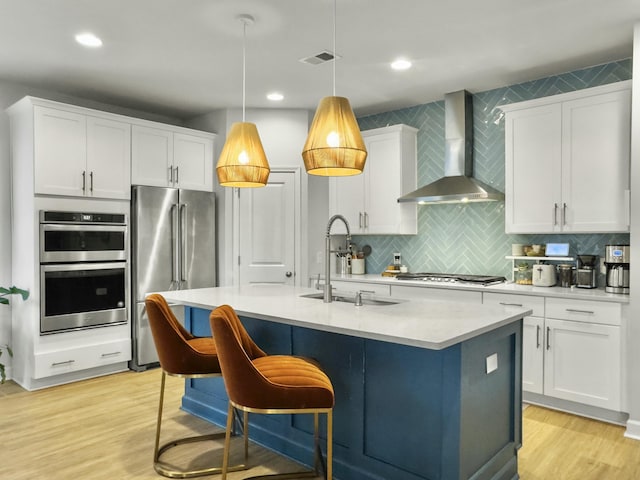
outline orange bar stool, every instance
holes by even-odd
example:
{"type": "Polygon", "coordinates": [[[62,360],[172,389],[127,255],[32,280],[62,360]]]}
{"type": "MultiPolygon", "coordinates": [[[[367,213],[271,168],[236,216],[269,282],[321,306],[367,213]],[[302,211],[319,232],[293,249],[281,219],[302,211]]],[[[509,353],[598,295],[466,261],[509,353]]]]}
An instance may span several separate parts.
{"type": "Polygon", "coordinates": [[[211,326],[225,385],[229,398],[229,405],[221,480],[226,480],[229,458],[230,441],[234,407],[244,412],[264,414],[314,414],[314,470],[260,476],[251,478],[300,478],[317,476],[320,459],[319,436],[319,414],[327,414],[326,479],[332,480],[332,448],[334,393],[331,381],[313,360],[287,355],[276,355],[255,357],[243,347],[248,335],[232,307],[224,305],[215,309],[210,316],[211,326]]]}
{"type": "MultiPolygon", "coordinates": [[[[219,473],[223,470],[220,465],[191,470],[181,470],[170,466],[160,458],[165,452],[174,447],[183,444],[206,441],[214,441],[224,437],[224,432],[182,438],[173,440],[160,446],[160,442],[166,375],[189,379],[222,376],[215,345],[211,337],[195,337],[185,329],[175,317],[164,298],[158,294],[151,294],[144,300],[151,330],[161,366],[162,372],[154,452],[154,468],[159,474],[171,478],[188,478],[219,473]]],[[[245,444],[245,463],[248,457],[248,442],[246,428],[244,426],[245,444]]],[[[246,469],[244,464],[231,466],[228,471],[236,471],[246,469]]]]}

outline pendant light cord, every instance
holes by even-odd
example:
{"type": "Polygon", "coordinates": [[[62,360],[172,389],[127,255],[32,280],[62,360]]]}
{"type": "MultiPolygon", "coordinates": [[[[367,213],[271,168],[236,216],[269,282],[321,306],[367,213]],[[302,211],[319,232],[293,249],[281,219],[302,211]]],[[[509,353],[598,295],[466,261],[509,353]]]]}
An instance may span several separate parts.
{"type": "Polygon", "coordinates": [[[336,97],[336,62],[337,58],[336,49],[336,13],[337,7],[336,9],[337,0],[334,0],[333,5],[333,96],[336,97]]]}
{"type": "Polygon", "coordinates": [[[243,91],[242,98],[242,122],[245,123],[245,114],[246,92],[246,35],[247,21],[243,21],[243,63],[242,86],[243,91]]]}

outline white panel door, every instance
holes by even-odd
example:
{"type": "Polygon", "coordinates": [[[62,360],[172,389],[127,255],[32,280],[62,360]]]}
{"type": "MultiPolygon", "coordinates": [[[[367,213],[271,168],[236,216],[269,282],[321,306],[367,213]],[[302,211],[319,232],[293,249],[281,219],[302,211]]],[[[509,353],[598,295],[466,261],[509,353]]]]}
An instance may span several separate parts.
{"type": "MultiPolygon", "coordinates": [[[[368,167],[365,164],[365,170],[362,174],[350,176],[330,178],[330,215],[341,214],[346,218],[349,224],[351,234],[361,233],[364,232],[365,218],[365,194],[366,172],[368,167]]],[[[332,234],[346,234],[346,228],[342,222],[335,222],[332,227],[332,234]]]]}
{"type": "Polygon", "coordinates": [[[390,160],[400,158],[400,136],[396,133],[389,133],[375,136],[364,139],[368,153],[368,164],[365,168],[367,171],[365,192],[366,218],[365,230],[369,233],[377,233],[394,232],[399,230],[401,219],[400,209],[401,205],[397,203],[399,185],[401,185],[402,166],[400,162],[394,162],[390,160]],[[374,186],[389,185],[389,188],[374,188],[374,186]]]}
{"type": "Polygon", "coordinates": [[[168,130],[132,125],[131,156],[131,184],[163,187],[172,186],[172,169],[173,155],[173,133],[168,130]]]}
{"type": "Polygon", "coordinates": [[[240,251],[240,265],[239,284],[278,284],[295,285],[295,247],[296,243],[295,232],[295,202],[300,201],[295,198],[295,174],[291,172],[271,172],[267,186],[262,188],[240,189],[239,201],[240,219],[239,239],[240,251]]]}
{"type": "Polygon", "coordinates": [[[562,150],[561,127],[561,105],[551,104],[507,113],[505,125],[505,192],[506,196],[505,207],[505,233],[538,233],[560,231],[561,185],[561,154],[562,150]]]}
{"type": "Polygon", "coordinates": [[[173,146],[174,150],[173,156],[174,178],[175,185],[180,188],[194,190],[213,191],[213,139],[194,135],[190,135],[182,133],[175,133],[173,146]]]}
{"type": "Polygon", "coordinates": [[[86,117],[80,114],[39,106],[35,106],[34,110],[35,136],[34,140],[35,172],[35,193],[45,194],[77,196],[84,196],[87,184],[86,159],[86,117]]]}
{"type": "Polygon", "coordinates": [[[94,197],[120,199],[130,199],[131,173],[131,126],[127,123],[95,117],[87,117],[87,168],[89,179],[87,194],[94,197]]]}
{"type": "Polygon", "coordinates": [[[563,103],[563,180],[562,191],[565,216],[563,228],[564,232],[626,232],[629,227],[630,125],[631,111],[631,90],[624,90],[563,103]]]}
{"type": "Polygon", "coordinates": [[[543,368],[544,356],[544,348],[543,344],[544,334],[544,318],[530,316],[523,319],[523,369],[522,376],[523,390],[534,393],[543,394],[543,379],[544,372],[543,368]]]}
{"type": "Polygon", "coordinates": [[[550,396],[619,411],[621,403],[621,372],[620,327],[616,326],[551,319],[546,319],[546,351],[544,373],[544,393],[550,396]]]}

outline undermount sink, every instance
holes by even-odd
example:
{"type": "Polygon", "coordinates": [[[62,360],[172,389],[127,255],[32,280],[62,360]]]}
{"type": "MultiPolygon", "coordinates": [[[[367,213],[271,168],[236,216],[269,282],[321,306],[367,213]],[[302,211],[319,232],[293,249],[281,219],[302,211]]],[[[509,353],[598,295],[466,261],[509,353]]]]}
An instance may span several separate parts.
{"type": "MultiPolygon", "coordinates": [[[[392,305],[400,303],[399,301],[378,299],[374,298],[370,298],[363,296],[361,300],[363,305],[370,305],[379,306],[392,305]]],[[[353,296],[337,295],[332,296],[332,302],[342,302],[356,304],[356,298],[355,293],[353,296]]],[[[301,295],[301,297],[307,298],[318,299],[322,300],[324,297],[323,291],[318,293],[314,293],[301,295]]]]}

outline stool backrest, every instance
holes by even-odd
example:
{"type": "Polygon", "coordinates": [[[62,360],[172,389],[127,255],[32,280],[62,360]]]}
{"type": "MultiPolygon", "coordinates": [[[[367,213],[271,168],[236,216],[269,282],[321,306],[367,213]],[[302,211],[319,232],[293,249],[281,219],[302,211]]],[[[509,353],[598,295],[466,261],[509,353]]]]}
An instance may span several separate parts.
{"type": "MultiPolygon", "coordinates": [[[[249,352],[245,350],[244,344],[248,337],[250,344],[256,345],[251,339],[231,307],[223,306],[213,310],[210,316],[211,326],[227,393],[231,401],[238,405],[257,408],[265,408],[264,403],[269,401],[263,393],[272,385],[254,366],[249,352]]],[[[254,346],[263,354],[253,358],[266,356],[259,347],[254,346]]]]}
{"type": "Polygon", "coordinates": [[[200,373],[217,368],[217,356],[214,352],[206,354],[195,349],[187,342],[196,338],[182,326],[171,310],[164,297],[158,294],[151,294],[145,298],[145,304],[151,330],[161,366],[166,372],[176,374],[191,374],[200,373]],[[206,361],[207,367],[203,368],[206,361]]]}

